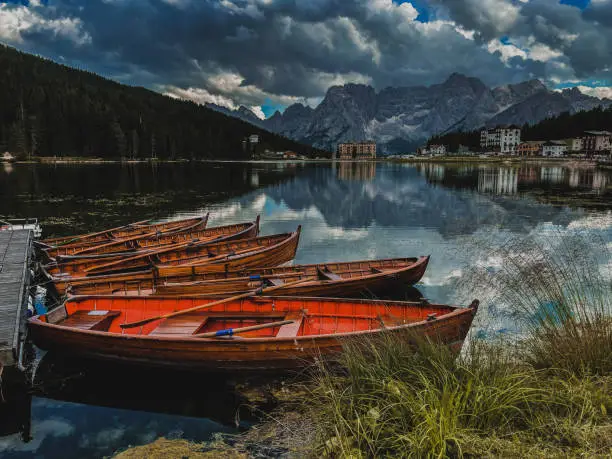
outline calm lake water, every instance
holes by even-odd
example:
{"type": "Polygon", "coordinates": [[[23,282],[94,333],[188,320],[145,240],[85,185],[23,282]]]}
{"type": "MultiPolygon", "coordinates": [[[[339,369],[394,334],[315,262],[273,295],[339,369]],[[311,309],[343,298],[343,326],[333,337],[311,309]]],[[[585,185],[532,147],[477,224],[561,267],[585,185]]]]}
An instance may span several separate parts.
{"type": "MultiPolygon", "coordinates": [[[[589,232],[612,245],[612,175],[611,171],[544,166],[506,167],[479,165],[464,166],[385,164],[188,163],[149,165],[0,165],[0,217],[39,217],[45,236],[79,233],[148,218],[176,218],[211,212],[210,226],[251,220],[261,214],[263,235],[294,230],[301,223],[303,231],[295,263],[411,256],[432,254],[428,272],[417,287],[421,295],[435,302],[463,301],[453,287],[471,264],[487,262],[485,249],[511,237],[545,237],[550,233],[589,232]]],[[[216,432],[233,432],[250,424],[248,410],[237,408],[246,401],[234,388],[250,381],[238,376],[176,374],[105,365],[64,362],[59,356],[45,356],[37,370],[34,388],[26,394],[7,394],[12,404],[0,406],[0,455],[4,458],[36,456],[54,458],[101,457],[133,445],[144,444],[160,436],[206,441],[216,432]]],[[[480,323],[489,319],[487,309],[480,309],[480,323]]],[[[502,321],[495,327],[512,327],[502,321]]]]}

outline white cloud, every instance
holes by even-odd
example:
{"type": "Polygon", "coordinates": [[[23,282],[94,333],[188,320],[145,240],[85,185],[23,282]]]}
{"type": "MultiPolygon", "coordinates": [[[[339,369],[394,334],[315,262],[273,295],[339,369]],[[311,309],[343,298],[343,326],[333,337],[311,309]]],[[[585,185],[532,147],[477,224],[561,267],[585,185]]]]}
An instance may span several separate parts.
{"type": "Polygon", "coordinates": [[[554,50],[548,46],[543,44],[533,44],[528,50],[527,54],[529,58],[535,61],[543,62],[547,62],[558,57],[562,56],[562,53],[556,50],[554,50]]]}
{"type": "Polygon", "coordinates": [[[261,106],[251,106],[249,107],[248,107],[257,117],[261,119],[265,119],[266,118],[261,106]]]}
{"type": "Polygon", "coordinates": [[[512,44],[505,44],[496,39],[489,42],[486,46],[487,50],[491,53],[499,52],[501,60],[506,63],[511,59],[515,57],[519,57],[523,59],[527,58],[527,53],[523,50],[512,44]]]}
{"type": "Polygon", "coordinates": [[[233,109],[238,108],[231,98],[217,94],[213,94],[202,88],[196,88],[190,87],[185,89],[172,86],[168,86],[162,89],[163,94],[175,98],[189,100],[201,104],[211,103],[233,109]]]}
{"type": "Polygon", "coordinates": [[[259,8],[254,4],[248,1],[245,6],[240,6],[233,2],[229,0],[221,0],[220,5],[228,10],[231,14],[248,16],[255,19],[259,19],[263,18],[263,14],[259,8]]]}
{"type": "Polygon", "coordinates": [[[79,18],[67,17],[63,17],[52,19],[43,17],[34,7],[18,6],[10,6],[4,3],[0,3],[0,39],[17,44],[24,42],[24,34],[35,32],[42,32],[50,35],[56,38],[62,38],[67,39],[79,46],[91,43],[91,36],[87,32],[83,30],[83,24],[79,18]]]}
{"type": "Polygon", "coordinates": [[[409,1],[398,5],[391,0],[371,0],[365,3],[370,15],[382,14],[395,15],[399,18],[404,21],[412,22],[418,17],[419,13],[409,1]]]}
{"type": "Polygon", "coordinates": [[[581,85],[576,87],[584,94],[599,98],[605,98],[612,99],[612,87],[608,86],[603,86],[593,87],[581,85]]]}

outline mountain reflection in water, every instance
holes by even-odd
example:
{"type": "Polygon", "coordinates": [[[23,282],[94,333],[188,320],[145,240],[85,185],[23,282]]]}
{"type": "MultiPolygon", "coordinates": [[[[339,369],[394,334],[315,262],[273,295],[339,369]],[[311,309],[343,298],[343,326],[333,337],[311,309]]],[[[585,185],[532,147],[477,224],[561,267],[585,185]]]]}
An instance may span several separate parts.
{"type": "MultiPolygon", "coordinates": [[[[11,171],[0,169],[0,215],[40,217],[46,235],[90,231],[146,218],[175,218],[210,212],[210,226],[249,221],[260,215],[263,235],[293,230],[301,223],[303,227],[295,263],[304,263],[431,255],[430,265],[420,284],[398,296],[403,299],[425,297],[436,302],[461,303],[457,292],[466,268],[475,264],[494,268],[496,261],[486,252],[514,236],[543,237],[553,231],[567,232],[585,231],[612,243],[612,172],[595,169],[572,169],[559,166],[519,166],[357,163],[316,164],[284,163],[219,163],[107,165],[14,165],[11,171]]],[[[245,399],[236,388],[238,379],[208,375],[153,371],[110,365],[88,365],[48,355],[42,362],[32,391],[15,398],[8,392],[6,410],[0,409],[0,456],[6,458],[35,456],[57,458],[108,456],[119,449],[148,442],[159,436],[181,437],[197,441],[207,440],[213,432],[235,432],[236,411],[240,412],[240,427],[248,426],[250,411],[240,407],[245,399]]],[[[486,321],[498,311],[482,306],[476,322],[486,321]]],[[[494,324],[497,330],[512,328],[510,323],[494,324]]],[[[473,299],[482,292],[469,292],[473,299]]]]}

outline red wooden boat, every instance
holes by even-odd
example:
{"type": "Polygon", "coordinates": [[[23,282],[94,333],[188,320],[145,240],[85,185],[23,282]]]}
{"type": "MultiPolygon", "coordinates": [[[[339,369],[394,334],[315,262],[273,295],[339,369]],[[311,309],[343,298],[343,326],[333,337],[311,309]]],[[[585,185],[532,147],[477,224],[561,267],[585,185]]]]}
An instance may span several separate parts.
{"type": "Polygon", "coordinates": [[[297,248],[301,228],[294,232],[233,241],[227,241],[215,243],[184,243],[174,247],[169,247],[127,257],[120,256],[115,259],[79,259],[48,265],[43,268],[43,272],[51,279],[58,277],[75,278],[108,273],[120,273],[157,267],[169,272],[180,267],[185,264],[198,264],[204,266],[210,271],[226,271],[256,267],[277,266],[293,259],[297,248]]]}
{"type": "MultiPolygon", "coordinates": [[[[75,279],[68,289],[70,295],[110,294],[133,295],[175,295],[236,294],[272,285],[282,286],[277,291],[277,295],[306,296],[337,296],[342,297],[357,296],[363,293],[382,293],[398,285],[410,285],[419,281],[427,268],[429,257],[421,257],[345,262],[331,262],[318,264],[254,269],[245,271],[212,273],[195,266],[193,274],[164,277],[155,276],[153,272],[140,273],[135,275],[112,275],[89,278],[75,279]],[[310,281],[294,286],[282,287],[297,280],[310,281]]],[[[56,287],[60,288],[66,285],[58,282],[56,287]]]]}
{"type": "Polygon", "coordinates": [[[125,239],[101,244],[84,246],[72,245],[61,246],[47,249],[43,249],[49,259],[54,259],[59,262],[90,258],[101,258],[105,256],[129,256],[143,252],[190,242],[205,242],[252,238],[257,236],[259,232],[259,215],[254,222],[242,223],[202,229],[187,229],[166,234],[160,233],[144,235],[144,237],[140,235],[125,239]]]}
{"type": "Polygon", "coordinates": [[[307,359],[338,353],[344,339],[392,333],[411,341],[417,336],[430,336],[456,348],[460,346],[467,334],[478,306],[477,299],[467,308],[421,303],[321,298],[271,297],[253,297],[217,305],[206,309],[157,320],[136,328],[121,328],[128,322],[154,318],[160,314],[182,311],[214,300],[210,299],[179,297],[82,296],[72,298],[48,314],[29,319],[30,334],[35,344],[43,349],[82,356],[158,366],[170,366],[219,370],[262,370],[279,368],[302,367],[307,359]]]}
{"type": "Polygon", "coordinates": [[[205,229],[208,219],[208,213],[204,216],[200,217],[196,217],[153,224],[148,224],[144,221],[133,223],[116,228],[104,230],[100,232],[56,238],[48,238],[37,242],[37,247],[50,249],[56,247],[70,245],[83,248],[89,246],[131,238],[138,236],[154,235],[159,233],[164,234],[180,231],[205,229]]]}

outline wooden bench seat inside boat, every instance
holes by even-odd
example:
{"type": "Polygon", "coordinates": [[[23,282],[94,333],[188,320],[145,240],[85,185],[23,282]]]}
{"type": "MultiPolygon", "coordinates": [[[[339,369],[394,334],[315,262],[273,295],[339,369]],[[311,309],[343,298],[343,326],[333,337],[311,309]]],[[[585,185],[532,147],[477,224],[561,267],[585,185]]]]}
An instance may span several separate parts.
{"type": "Polygon", "coordinates": [[[107,331],[113,319],[119,316],[122,312],[118,311],[111,311],[93,310],[89,311],[83,310],[79,310],[69,316],[60,323],[63,326],[84,330],[107,331]]]}
{"type": "Polygon", "coordinates": [[[158,326],[150,332],[150,335],[192,335],[201,329],[208,320],[208,315],[204,312],[196,312],[185,314],[169,318],[162,320],[158,326]]]}
{"type": "Polygon", "coordinates": [[[323,270],[319,268],[317,268],[317,269],[319,276],[325,280],[329,280],[333,281],[342,280],[342,277],[334,273],[327,269],[323,270]]]}
{"type": "Polygon", "coordinates": [[[266,278],[266,283],[271,286],[280,286],[284,284],[284,281],[281,279],[272,279],[268,278],[267,280],[266,278]]]}
{"type": "Polygon", "coordinates": [[[207,325],[214,325],[214,322],[226,320],[282,320],[285,314],[276,312],[254,312],[245,314],[241,312],[221,312],[195,311],[195,312],[183,314],[162,320],[157,327],[150,332],[149,335],[192,335],[200,332],[204,332],[207,325]]]}
{"type": "Polygon", "coordinates": [[[284,320],[293,320],[294,322],[289,324],[281,325],[276,335],[277,338],[284,337],[296,337],[298,334],[304,318],[304,312],[299,311],[289,313],[285,316],[284,320]]]}

